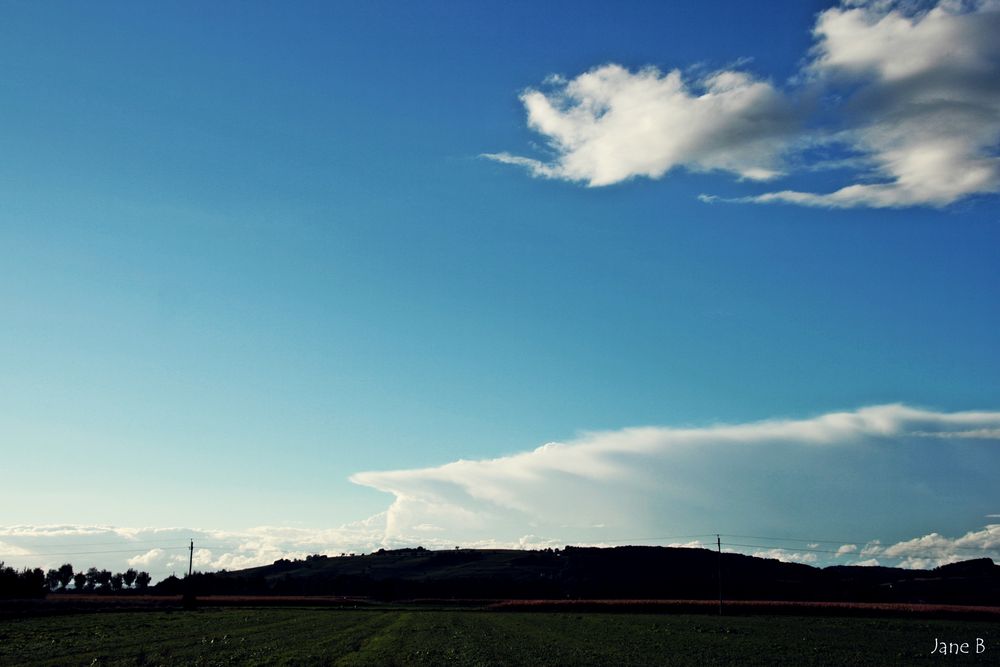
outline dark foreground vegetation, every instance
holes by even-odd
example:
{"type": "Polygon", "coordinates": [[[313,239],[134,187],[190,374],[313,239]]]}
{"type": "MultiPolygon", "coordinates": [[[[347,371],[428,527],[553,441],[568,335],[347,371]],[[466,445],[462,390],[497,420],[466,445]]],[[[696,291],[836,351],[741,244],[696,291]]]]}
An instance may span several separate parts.
{"type": "Polygon", "coordinates": [[[29,618],[0,622],[0,665],[448,665],[701,665],[722,664],[857,665],[924,664],[942,658],[931,654],[936,639],[969,644],[969,653],[944,656],[948,664],[991,664],[1000,654],[1000,624],[935,620],[769,616],[725,617],[645,614],[555,613],[493,613],[482,611],[453,611],[234,608],[183,612],[111,613],[29,618]],[[982,639],[983,652],[976,654],[977,640],[982,639]]]}
{"type": "Polygon", "coordinates": [[[585,548],[568,547],[562,550],[529,551],[511,550],[447,550],[402,549],[359,556],[312,556],[303,560],[279,560],[272,565],[233,572],[196,574],[189,580],[169,578],[152,588],[156,594],[237,595],[329,595],[368,597],[381,600],[434,599],[718,599],[720,586],[726,599],[921,603],[981,605],[1000,605],[1000,566],[985,558],[947,565],[928,571],[881,567],[816,567],[730,553],[719,554],[705,549],[651,547],[585,548]]]}

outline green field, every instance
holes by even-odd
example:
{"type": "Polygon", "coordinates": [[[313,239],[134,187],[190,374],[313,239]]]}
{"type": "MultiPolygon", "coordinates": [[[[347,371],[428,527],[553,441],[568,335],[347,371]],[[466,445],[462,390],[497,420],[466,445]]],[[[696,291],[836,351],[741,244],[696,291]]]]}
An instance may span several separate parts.
{"type": "Polygon", "coordinates": [[[845,664],[997,664],[1000,659],[1000,624],[985,622],[891,619],[767,616],[722,617],[683,615],[568,613],[494,613],[477,611],[371,610],[226,608],[181,612],[113,612],[41,617],[0,621],[0,665],[447,665],[510,665],[845,664]],[[986,653],[943,657],[930,654],[935,639],[975,642],[976,636],[985,639],[986,653]]]}

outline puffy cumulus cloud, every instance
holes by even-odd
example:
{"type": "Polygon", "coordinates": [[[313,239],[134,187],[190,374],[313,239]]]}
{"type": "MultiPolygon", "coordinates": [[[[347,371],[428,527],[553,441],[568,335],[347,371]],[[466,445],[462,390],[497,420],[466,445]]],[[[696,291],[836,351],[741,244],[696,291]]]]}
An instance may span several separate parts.
{"type": "Polygon", "coordinates": [[[813,32],[815,44],[801,73],[781,90],[746,73],[726,70],[687,85],[677,70],[663,76],[654,68],[633,73],[615,65],[603,66],[567,82],[560,79],[552,94],[531,90],[522,95],[530,126],[547,138],[556,158],[548,162],[502,153],[487,157],[528,168],[534,175],[585,182],[592,186],[613,184],[635,176],[659,178],[676,165],[699,171],[724,170],[748,179],[767,180],[789,170],[808,172],[832,166],[853,169],[855,181],[829,193],[782,190],[730,200],[703,194],[702,201],[777,203],[836,208],[870,207],[943,206],[967,196],[1000,192],[1000,159],[997,154],[1000,127],[1000,0],[942,1],[935,5],[880,0],[873,2],[848,2],[819,14],[813,32]],[[818,146],[838,147],[845,152],[841,159],[812,160],[810,150],[818,146]],[[792,98],[825,101],[793,112],[792,98]],[[808,123],[798,123],[799,114],[809,115],[808,123]]]}
{"type": "Polygon", "coordinates": [[[928,10],[908,10],[896,3],[858,3],[828,10],[819,15],[814,32],[817,41],[807,73],[829,91],[850,90],[843,111],[847,131],[839,135],[856,151],[868,156],[873,167],[872,182],[858,182],[827,194],[787,191],[769,193],[752,199],[758,202],[780,201],[811,206],[840,207],[895,207],[915,205],[943,206],[968,195],[1000,192],[1000,162],[996,150],[1000,127],[1000,1],[982,0],[975,2],[942,2],[928,10]]]}
{"type": "Polygon", "coordinates": [[[793,562],[814,565],[818,563],[820,559],[819,554],[811,552],[804,552],[791,549],[771,548],[752,551],[750,555],[760,558],[767,558],[785,562],[793,562]]]}
{"type": "Polygon", "coordinates": [[[881,565],[878,559],[872,558],[855,562],[851,565],[866,567],[877,567],[881,565]]]}
{"type": "Polygon", "coordinates": [[[815,526],[842,534],[868,532],[874,524],[890,531],[900,516],[940,515],[940,496],[952,498],[956,521],[991,498],[993,483],[987,472],[1000,464],[1000,441],[992,435],[1000,420],[997,412],[942,413],[897,405],[886,405],[798,420],[780,420],[696,428],[638,428],[587,434],[571,442],[550,443],[530,451],[488,460],[462,460],[431,468],[358,473],[351,480],[395,496],[385,519],[387,541],[415,543],[427,539],[426,525],[434,525],[437,540],[469,541],[492,539],[512,544],[523,534],[543,535],[557,541],[602,543],[644,537],[696,536],[708,532],[773,534],[778,525],[784,534],[815,535],[815,526]]]}
{"type": "Polygon", "coordinates": [[[935,532],[919,537],[884,546],[877,542],[868,545],[862,553],[866,555],[877,555],[884,561],[891,559],[901,567],[917,569],[928,569],[955,562],[981,557],[993,557],[995,561],[1000,553],[1000,524],[990,524],[979,530],[970,531],[957,538],[949,538],[935,532]]]}
{"type": "Polygon", "coordinates": [[[534,175],[583,182],[591,186],[610,185],[639,175],[657,179],[677,166],[697,171],[725,170],[746,179],[767,180],[776,177],[782,170],[779,155],[796,122],[789,103],[770,83],[756,79],[743,71],[721,70],[690,83],[677,69],[664,74],[653,66],[634,73],[614,63],[591,70],[569,81],[554,77],[549,92],[531,89],[521,95],[530,127],[544,135],[556,154],[551,163],[505,153],[485,154],[491,159],[528,168],[534,175]]]}
{"type": "Polygon", "coordinates": [[[130,567],[142,570],[147,570],[163,561],[166,557],[166,553],[163,549],[157,548],[153,548],[144,553],[127,559],[127,563],[130,567]]]}

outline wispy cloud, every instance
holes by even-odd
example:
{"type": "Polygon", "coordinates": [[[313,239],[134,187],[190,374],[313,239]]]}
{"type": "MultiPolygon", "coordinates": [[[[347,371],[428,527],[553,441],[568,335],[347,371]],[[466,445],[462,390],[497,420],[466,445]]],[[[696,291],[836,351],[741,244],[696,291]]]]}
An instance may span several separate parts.
{"type": "Polygon", "coordinates": [[[616,65],[604,65],[570,80],[556,78],[549,93],[529,89],[522,96],[530,127],[545,136],[554,155],[549,161],[498,153],[486,157],[527,168],[536,176],[586,182],[590,186],[608,185],[639,176],[660,178],[677,166],[696,171],[721,170],[752,180],[770,180],[789,170],[808,172],[823,168],[856,169],[855,181],[828,193],[782,190],[728,200],[710,194],[700,197],[706,202],[781,203],[827,208],[941,206],[972,195],[1000,192],[1000,159],[997,155],[1000,120],[1000,0],[942,1],[928,9],[920,3],[881,1],[847,3],[820,13],[813,30],[814,45],[800,74],[782,90],[743,71],[724,70],[687,83],[677,69],[664,75],[652,67],[632,73],[616,65]],[[847,157],[808,159],[808,148],[819,144],[843,147],[847,157]],[[794,104],[792,99],[823,100],[813,106],[794,104]]]}

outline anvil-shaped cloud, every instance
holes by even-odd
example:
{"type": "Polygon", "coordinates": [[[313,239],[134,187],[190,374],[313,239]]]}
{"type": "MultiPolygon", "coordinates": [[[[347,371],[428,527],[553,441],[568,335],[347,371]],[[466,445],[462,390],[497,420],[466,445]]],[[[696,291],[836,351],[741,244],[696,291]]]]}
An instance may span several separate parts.
{"type": "Polygon", "coordinates": [[[650,427],[588,434],[569,442],[547,444],[532,451],[489,460],[455,462],[432,468],[355,474],[352,481],[393,494],[395,498],[386,512],[334,528],[260,526],[250,529],[132,528],[68,525],[0,526],[0,559],[12,565],[50,568],[72,559],[75,565],[149,570],[157,580],[187,567],[189,538],[195,541],[194,566],[199,570],[238,569],[316,553],[366,552],[403,546],[533,548],[581,544],[609,545],[631,543],[714,546],[714,532],[723,534],[723,549],[815,564],[875,564],[926,567],[977,557],[1000,557],[1000,534],[995,477],[1000,467],[1000,412],[939,412],[898,405],[884,405],[802,419],[682,428],[650,427]]]}
{"type": "Polygon", "coordinates": [[[396,496],[386,516],[386,541],[395,544],[431,538],[467,543],[482,540],[513,542],[527,534],[572,542],[628,541],[649,537],[714,533],[818,536],[859,535],[903,540],[930,526],[971,527],[995,507],[995,473],[1000,467],[1000,412],[941,413],[899,405],[886,405],[804,419],[689,428],[648,427],[587,434],[571,442],[547,444],[528,452],[488,460],[458,461],[433,468],[358,473],[351,480],[396,496]]]}

